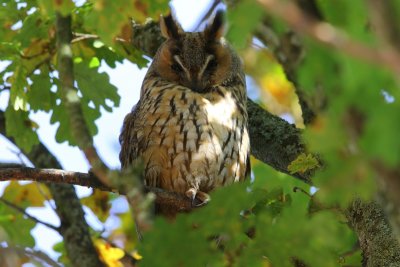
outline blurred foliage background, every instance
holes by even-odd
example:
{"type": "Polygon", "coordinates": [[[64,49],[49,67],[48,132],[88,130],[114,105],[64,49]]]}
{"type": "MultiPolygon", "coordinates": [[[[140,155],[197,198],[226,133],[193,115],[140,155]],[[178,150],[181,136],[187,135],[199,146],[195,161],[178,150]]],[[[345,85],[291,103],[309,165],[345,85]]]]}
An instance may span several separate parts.
{"type": "MultiPolygon", "coordinates": [[[[301,155],[288,166],[288,173],[313,171],[312,185],[278,171],[252,157],[252,181],[214,191],[210,205],[188,214],[180,214],[174,222],[156,217],[151,231],[145,233],[144,243],[138,241],[130,211],[110,212],[111,206],[120,203],[120,197],[113,193],[94,190],[91,196],[81,199],[82,205],[92,210],[103,224],[111,215],[119,217],[119,225],[110,231],[100,232],[92,230],[91,235],[97,250],[108,266],[123,266],[122,257],[129,254],[141,266],[364,266],[359,238],[346,217],[346,210],[355,198],[379,201],[393,229],[392,237],[399,238],[398,210],[400,146],[400,108],[399,101],[400,49],[400,5],[398,1],[331,0],[289,1],[238,0],[234,1],[214,1],[200,25],[212,16],[214,9],[227,8],[227,38],[240,54],[244,62],[250,95],[264,108],[300,128],[308,152],[301,155]]],[[[84,118],[92,135],[98,134],[95,122],[101,115],[101,109],[111,112],[121,102],[116,87],[109,82],[108,74],[98,70],[103,63],[114,69],[117,62],[128,60],[142,68],[146,67],[151,59],[132,44],[132,20],[138,25],[148,25],[150,17],[157,21],[159,16],[169,12],[167,0],[64,1],[48,0],[0,0],[0,60],[8,63],[0,73],[0,94],[9,93],[8,107],[1,112],[5,123],[5,136],[13,138],[20,149],[27,152],[39,142],[37,131],[38,124],[29,116],[39,110],[51,113],[51,124],[58,124],[56,140],[75,145],[61,96],[56,62],[55,13],[72,16],[74,72],[84,118]]],[[[11,182],[5,189],[0,202],[0,249],[17,248],[23,252],[0,256],[0,265],[18,266],[29,262],[36,266],[71,265],[62,242],[54,247],[61,257],[51,260],[38,252],[30,232],[38,222],[22,214],[20,209],[42,206],[52,198],[45,186],[32,183],[26,184],[11,182]]]]}

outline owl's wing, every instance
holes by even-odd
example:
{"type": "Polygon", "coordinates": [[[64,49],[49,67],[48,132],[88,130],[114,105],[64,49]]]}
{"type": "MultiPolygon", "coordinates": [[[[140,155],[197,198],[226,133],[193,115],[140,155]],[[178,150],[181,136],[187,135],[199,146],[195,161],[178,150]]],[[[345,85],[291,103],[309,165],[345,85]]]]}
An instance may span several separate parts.
{"type": "Polygon", "coordinates": [[[138,158],[140,151],[139,152],[140,146],[141,141],[139,135],[140,121],[137,121],[139,116],[140,106],[140,100],[132,109],[132,111],[128,114],[126,116],[124,120],[120,136],[119,137],[119,141],[121,145],[121,150],[119,156],[121,164],[121,168],[124,169],[131,165],[132,165],[133,161],[138,158]]]}

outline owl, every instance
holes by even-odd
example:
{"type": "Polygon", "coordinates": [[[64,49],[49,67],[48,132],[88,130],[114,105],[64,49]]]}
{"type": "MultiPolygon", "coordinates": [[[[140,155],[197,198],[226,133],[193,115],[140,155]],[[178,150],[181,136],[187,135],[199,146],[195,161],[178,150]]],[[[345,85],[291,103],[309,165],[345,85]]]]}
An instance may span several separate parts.
{"type": "Polygon", "coordinates": [[[127,168],[135,163],[140,158],[144,168],[144,181],[145,185],[183,194],[190,198],[195,205],[201,205],[210,200],[209,192],[215,188],[231,184],[245,179],[250,170],[249,159],[250,145],[248,131],[248,117],[246,109],[246,88],[244,72],[240,58],[223,38],[224,20],[222,12],[218,12],[203,32],[184,32],[180,26],[171,15],[161,18],[160,23],[161,33],[167,39],[159,48],[149,68],[142,85],[139,101],[125,118],[120,136],[121,149],[120,158],[122,168],[127,168]]]}

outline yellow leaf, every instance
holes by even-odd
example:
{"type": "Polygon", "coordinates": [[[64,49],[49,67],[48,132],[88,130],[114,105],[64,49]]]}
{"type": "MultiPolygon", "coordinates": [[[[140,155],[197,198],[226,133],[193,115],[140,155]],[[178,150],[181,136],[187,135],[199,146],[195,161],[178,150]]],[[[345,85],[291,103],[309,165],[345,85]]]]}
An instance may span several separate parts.
{"type": "Polygon", "coordinates": [[[111,205],[109,201],[109,193],[100,190],[94,189],[92,195],[89,196],[81,199],[82,204],[90,208],[96,215],[103,222],[108,218],[111,205]]]}
{"type": "Polygon", "coordinates": [[[132,257],[137,260],[141,260],[143,258],[142,255],[139,254],[138,251],[135,250],[132,254],[132,257]]]}
{"type": "Polygon", "coordinates": [[[125,254],[125,253],[122,249],[111,246],[110,244],[101,239],[95,239],[94,242],[95,247],[98,252],[101,259],[108,267],[123,267],[123,264],[119,261],[125,254]]]}
{"type": "Polygon", "coordinates": [[[44,204],[45,199],[42,193],[48,195],[49,195],[47,188],[41,186],[41,192],[38,188],[39,184],[35,183],[31,183],[22,185],[15,181],[11,181],[11,182],[6,188],[4,192],[4,198],[13,203],[19,206],[24,207],[44,207],[43,202],[44,204]]]}

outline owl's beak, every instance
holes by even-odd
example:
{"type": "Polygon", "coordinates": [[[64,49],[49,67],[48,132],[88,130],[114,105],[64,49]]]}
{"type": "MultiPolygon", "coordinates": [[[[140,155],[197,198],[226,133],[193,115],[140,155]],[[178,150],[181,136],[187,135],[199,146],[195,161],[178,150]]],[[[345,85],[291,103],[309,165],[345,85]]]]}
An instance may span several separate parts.
{"type": "Polygon", "coordinates": [[[195,79],[191,81],[190,88],[194,91],[199,93],[203,91],[204,87],[201,82],[196,79],[195,79]]]}

